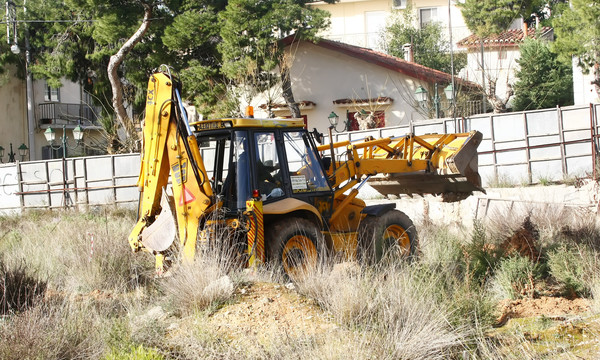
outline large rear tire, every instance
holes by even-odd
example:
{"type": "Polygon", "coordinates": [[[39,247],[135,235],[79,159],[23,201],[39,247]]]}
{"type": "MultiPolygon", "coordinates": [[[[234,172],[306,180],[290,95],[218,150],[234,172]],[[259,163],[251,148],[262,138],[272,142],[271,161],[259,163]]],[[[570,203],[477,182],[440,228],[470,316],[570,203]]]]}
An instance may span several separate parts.
{"type": "Polygon", "coordinates": [[[316,224],[306,219],[293,217],[275,223],[270,229],[267,236],[268,246],[269,260],[282,269],[284,273],[292,279],[300,277],[310,271],[316,269],[318,262],[322,257],[323,236],[316,224]]]}
{"type": "Polygon", "coordinates": [[[359,258],[364,261],[370,264],[380,263],[383,260],[410,259],[415,255],[417,247],[417,231],[412,221],[407,215],[400,211],[396,210],[391,210],[380,216],[369,216],[363,219],[359,228],[359,258]]]}

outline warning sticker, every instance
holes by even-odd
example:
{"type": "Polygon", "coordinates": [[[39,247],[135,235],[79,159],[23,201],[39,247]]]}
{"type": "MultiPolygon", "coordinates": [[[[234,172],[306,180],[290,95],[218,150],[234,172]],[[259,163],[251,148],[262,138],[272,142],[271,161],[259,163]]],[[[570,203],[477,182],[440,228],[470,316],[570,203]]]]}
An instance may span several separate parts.
{"type": "Polygon", "coordinates": [[[187,204],[195,200],[196,199],[192,193],[191,191],[184,187],[182,189],[181,197],[179,202],[179,206],[184,206],[182,205],[187,204]]]}
{"type": "Polygon", "coordinates": [[[290,177],[293,191],[294,190],[305,190],[307,189],[307,185],[306,178],[304,175],[298,175],[296,176],[292,176],[290,177]]]}

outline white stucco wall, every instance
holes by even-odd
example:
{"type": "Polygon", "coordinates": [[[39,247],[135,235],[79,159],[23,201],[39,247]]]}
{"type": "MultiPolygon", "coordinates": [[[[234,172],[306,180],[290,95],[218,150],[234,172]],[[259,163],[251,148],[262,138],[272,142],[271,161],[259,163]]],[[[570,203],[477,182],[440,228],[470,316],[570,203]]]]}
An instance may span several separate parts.
{"type": "MultiPolygon", "coordinates": [[[[331,27],[320,35],[332,40],[345,42],[357,46],[367,46],[374,42],[368,39],[371,26],[367,24],[369,15],[366,13],[382,11],[386,13],[387,20],[393,11],[393,1],[389,0],[341,0],[333,4],[327,4],[323,2],[319,2],[312,4],[312,6],[331,12],[331,27]]],[[[450,3],[450,11],[452,30],[452,40],[455,43],[471,34],[466,26],[460,10],[456,5],[457,1],[439,0],[411,0],[407,1],[418,16],[420,9],[431,8],[437,8],[437,21],[441,23],[447,39],[449,39],[449,16],[448,7],[450,3]]],[[[414,25],[419,26],[418,22],[414,25]]]]}
{"type": "MultiPolygon", "coordinates": [[[[408,124],[410,120],[421,120],[425,118],[415,109],[417,105],[414,96],[414,92],[421,82],[407,76],[347,55],[306,42],[300,42],[299,47],[293,46],[294,56],[294,62],[292,68],[292,84],[295,101],[313,101],[317,105],[312,109],[302,111],[302,115],[307,115],[307,123],[309,130],[315,127],[320,131],[326,131],[329,125],[327,117],[333,111],[339,115],[340,119],[344,119],[346,110],[359,111],[362,107],[347,107],[334,105],[333,101],[339,99],[359,99],[376,98],[380,96],[393,98],[393,103],[389,105],[373,106],[364,110],[373,111],[385,111],[385,126],[408,124]]],[[[264,97],[259,96],[254,99],[252,103],[255,108],[255,117],[267,117],[266,113],[257,107],[266,102],[264,97]]],[[[279,98],[276,102],[283,103],[283,99],[279,98]]],[[[275,115],[287,115],[279,113],[275,115]]]]}
{"type": "Polygon", "coordinates": [[[600,102],[600,99],[597,94],[594,85],[590,84],[594,80],[593,69],[590,69],[588,73],[584,74],[582,69],[578,65],[578,60],[575,56],[572,61],[573,77],[574,105],[582,105],[592,103],[596,103],[600,102]]]}
{"type": "MultiPolygon", "coordinates": [[[[517,62],[520,57],[520,51],[514,46],[497,48],[485,48],[484,55],[484,69],[486,76],[486,81],[492,79],[496,81],[496,95],[501,99],[505,99],[507,91],[507,84],[514,84],[517,80],[515,75],[518,68],[517,62]],[[500,56],[501,51],[506,55],[500,56]]],[[[482,85],[481,56],[480,49],[470,49],[467,58],[467,66],[460,75],[465,79],[482,85]]],[[[486,87],[489,87],[489,83],[486,82],[486,87]]]]}

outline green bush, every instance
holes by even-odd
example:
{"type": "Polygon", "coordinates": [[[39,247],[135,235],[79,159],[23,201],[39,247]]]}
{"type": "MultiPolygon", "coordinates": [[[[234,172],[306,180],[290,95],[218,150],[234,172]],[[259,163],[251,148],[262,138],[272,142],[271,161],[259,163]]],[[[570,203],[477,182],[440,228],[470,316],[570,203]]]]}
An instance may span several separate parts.
{"type": "Polygon", "coordinates": [[[540,278],[541,274],[539,265],[532,262],[529,258],[518,255],[514,255],[501,261],[492,281],[492,287],[500,298],[505,299],[505,298],[514,299],[520,298],[524,296],[533,296],[534,285],[534,281],[540,278]]]}
{"type": "Polygon", "coordinates": [[[590,262],[593,256],[590,250],[584,246],[580,246],[576,248],[569,248],[562,246],[548,253],[548,264],[552,277],[557,281],[561,288],[562,293],[567,296],[590,296],[590,288],[587,280],[590,274],[588,270],[590,262]]]}
{"type": "Polygon", "coordinates": [[[465,261],[467,269],[467,276],[474,286],[481,286],[493,275],[494,271],[502,257],[502,250],[492,244],[489,240],[484,225],[475,220],[470,243],[466,245],[464,250],[465,256],[465,261]]]}

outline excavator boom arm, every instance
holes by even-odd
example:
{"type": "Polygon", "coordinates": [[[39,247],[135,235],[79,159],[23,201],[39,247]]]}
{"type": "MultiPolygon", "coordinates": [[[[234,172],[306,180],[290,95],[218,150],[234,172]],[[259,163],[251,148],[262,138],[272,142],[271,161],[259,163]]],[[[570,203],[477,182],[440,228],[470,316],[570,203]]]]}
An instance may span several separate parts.
{"type": "Polygon", "coordinates": [[[184,260],[192,260],[194,256],[198,227],[201,219],[214,209],[212,188],[209,183],[203,161],[195,138],[187,126],[176,82],[169,73],[156,73],[151,76],[148,84],[145,120],[143,126],[143,148],[138,186],[140,190],[139,215],[138,222],[129,236],[129,243],[134,251],[143,250],[154,253],[157,257],[157,267],[161,266],[165,251],[170,247],[174,240],[168,229],[174,229],[173,216],[165,207],[171,202],[174,207],[180,243],[182,247],[184,260]],[[172,201],[160,200],[165,197],[164,191],[168,184],[170,174],[172,185],[172,201]]]}

